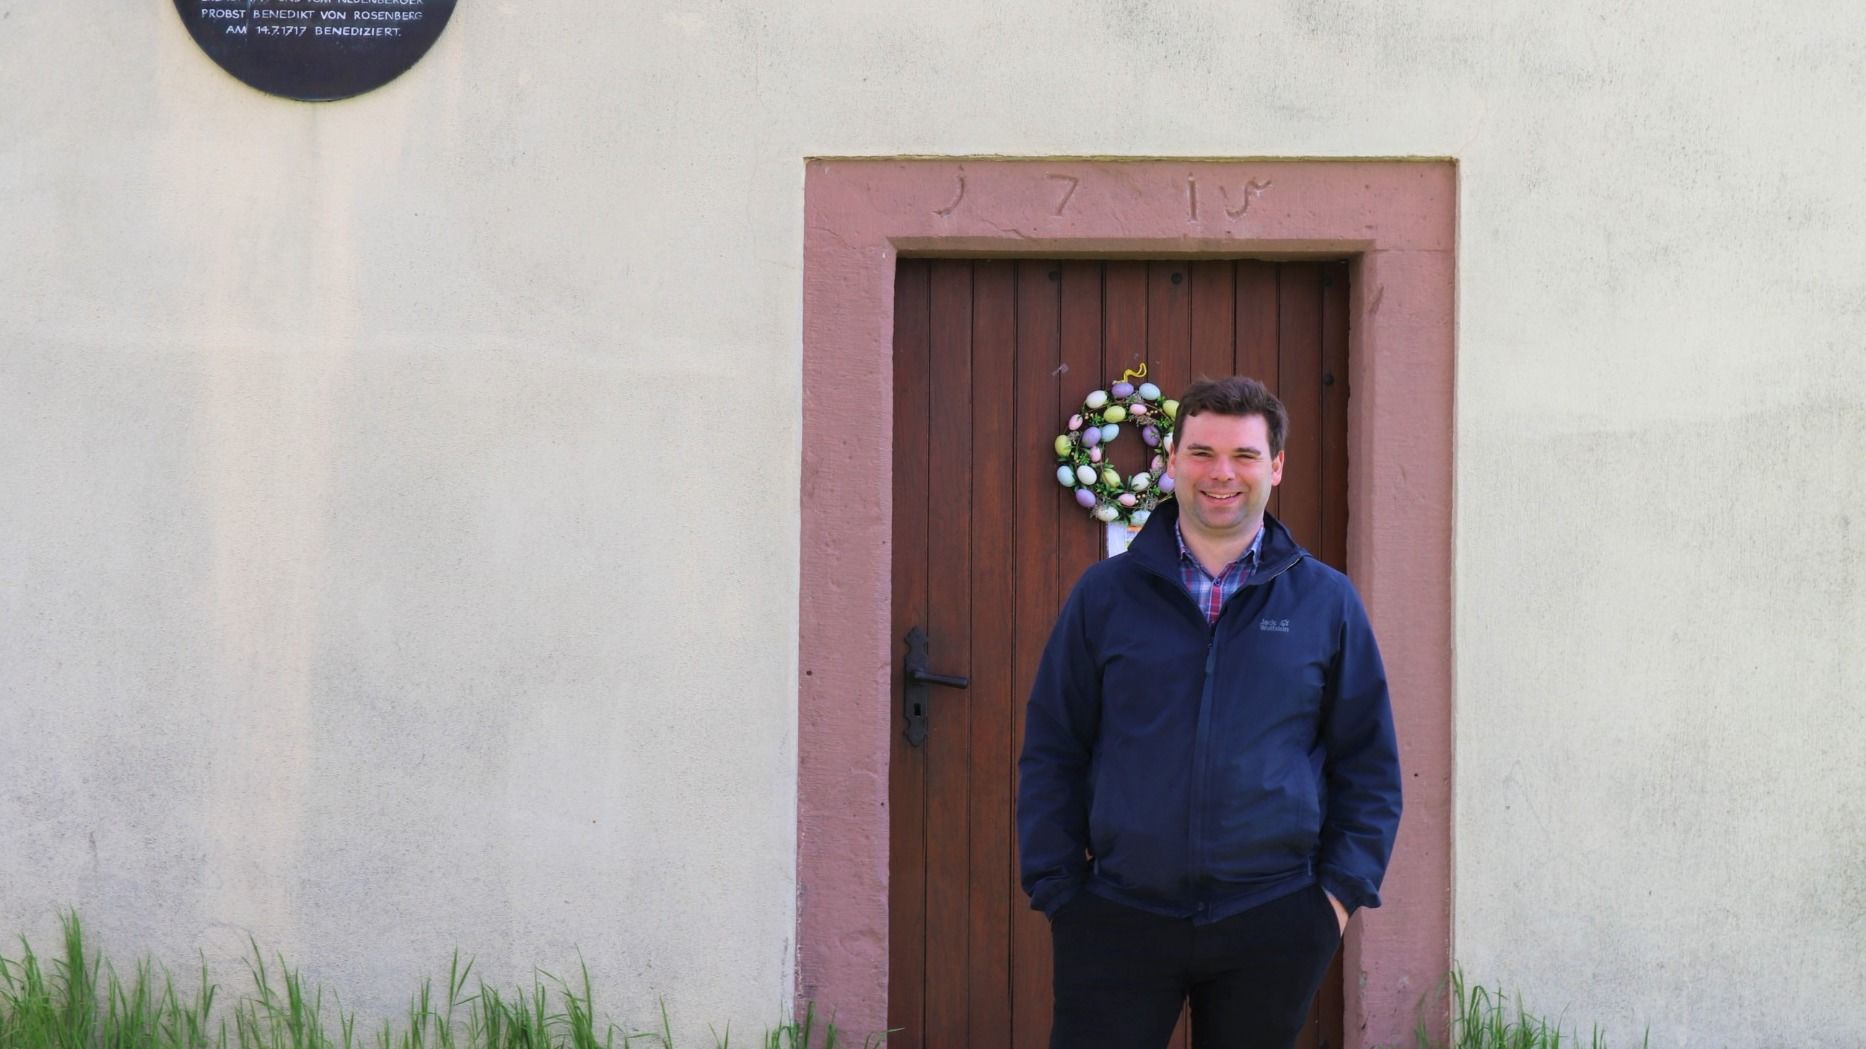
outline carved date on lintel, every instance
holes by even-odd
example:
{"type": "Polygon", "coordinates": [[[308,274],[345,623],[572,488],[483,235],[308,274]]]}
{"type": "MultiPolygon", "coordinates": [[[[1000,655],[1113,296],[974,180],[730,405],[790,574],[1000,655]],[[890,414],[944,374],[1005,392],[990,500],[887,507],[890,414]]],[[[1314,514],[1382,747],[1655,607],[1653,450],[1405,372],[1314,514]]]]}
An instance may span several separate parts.
{"type": "MultiPolygon", "coordinates": [[[[1253,180],[1246,182],[1241,194],[1242,202],[1233,206],[1231,193],[1228,186],[1220,183],[1220,191],[1225,215],[1231,222],[1243,218],[1257,198],[1273,184],[1271,180],[1253,180]]],[[[1187,179],[1187,223],[1195,223],[1199,221],[1198,185],[1196,176],[1188,174],[1187,179]]]]}

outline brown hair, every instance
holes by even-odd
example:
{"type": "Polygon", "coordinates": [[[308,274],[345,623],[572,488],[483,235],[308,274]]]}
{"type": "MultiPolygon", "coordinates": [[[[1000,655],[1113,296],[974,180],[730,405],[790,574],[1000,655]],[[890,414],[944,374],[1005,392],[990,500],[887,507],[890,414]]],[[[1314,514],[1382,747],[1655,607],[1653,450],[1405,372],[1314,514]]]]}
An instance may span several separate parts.
{"type": "Polygon", "coordinates": [[[1202,378],[1193,383],[1181,397],[1175,420],[1175,449],[1186,420],[1192,416],[1206,413],[1244,417],[1256,415],[1264,418],[1268,432],[1271,456],[1282,453],[1288,428],[1288,415],[1283,403],[1258,380],[1242,376],[1232,376],[1221,379],[1202,378]]]}

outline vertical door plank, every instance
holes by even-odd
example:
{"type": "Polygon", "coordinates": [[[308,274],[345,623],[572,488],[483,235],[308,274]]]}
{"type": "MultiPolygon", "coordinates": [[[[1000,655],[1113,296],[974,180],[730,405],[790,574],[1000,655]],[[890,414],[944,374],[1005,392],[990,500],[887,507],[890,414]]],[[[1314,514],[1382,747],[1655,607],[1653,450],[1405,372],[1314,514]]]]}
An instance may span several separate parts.
{"type": "MultiPolygon", "coordinates": [[[[1162,389],[1164,398],[1176,397],[1192,379],[1193,303],[1194,294],[1189,260],[1151,263],[1149,275],[1148,338],[1149,379],[1162,389]]],[[[1135,441],[1145,460],[1151,458],[1143,442],[1135,441]]],[[[1162,447],[1158,453],[1163,458],[1165,453],[1162,447]]]]}
{"type": "MultiPolygon", "coordinates": [[[[1069,261],[1061,264],[1061,333],[1063,362],[1061,408],[1062,421],[1078,410],[1085,395],[1103,385],[1104,293],[1102,265],[1092,262],[1069,261]]],[[[1097,523],[1060,486],[1057,497],[1061,510],[1057,538],[1059,591],[1058,610],[1077,577],[1101,556],[1103,539],[1097,523]]]]}
{"type": "Polygon", "coordinates": [[[1192,311],[1192,291],[1187,262],[1171,261],[1152,263],[1149,268],[1147,328],[1148,379],[1165,390],[1180,390],[1191,378],[1192,311]]]}
{"type": "MultiPolygon", "coordinates": [[[[1191,305],[1191,362],[1189,379],[1226,377],[1237,372],[1235,263],[1224,261],[1204,261],[1190,263],[1191,305]]],[[[1177,399],[1183,391],[1183,386],[1166,390],[1167,396],[1177,399]]]]}
{"type": "MultiPolygon", "coordinates": [[[[1278,302],[1279,268],[1277,264],[1245,259],[1236,263],[1236,328],[1237,336],[1235,373],[1258,379],[1274,392],[1280,389],[1278,350],[1278,302]]],[[[1283,517],[1281,491],[1273,494],[1268,509],[1272,515],[1283,517]]]]}
{"type": "MultiPolygon", "coordinates": [[[[936,261],[931,274],[929,473],[929,668],[938,673],[970,675],[970,581],[972,553],[966,506],[971,488],[972,440],[972,269],[967,261],[936,261]]],[[[932,1049],[969,1044],[969,893],[968,776],[969,711],[965,693],[937,687],[929,689],[928,738],[925,745],[927,804],[926,831],[929,858],[926,900],[926,1043],[932,1049]]]]}
{"type": "Polygon", "coordinates": [[[1286,460],[1280,496],[1280,518],[1300,544],[1313,548],[1320,545],[1322,487],[1321,332],[1321,265],[1310,263],[1289,263],[1284,265],[1279,284],[1278,322],[1279,395],[1289,412],[1289,431],[1285,444],[1286,460]]]}
{"type": "MultiPolygon", "coordinates": [[[[1147,337],[1148,263],[1136,261],[1111,261],[1104,265],[1104,354],[1096,385],[1104,385],[1121,376],[1123,369],[1136,368],[1147,358],[1147,337]]],[[[1084,394],[1095,386],[1084,387],[1084,394]]]]}
{"type": "MultiPolygon", "coordinates": [[[[1018,264],[1017,281],[1014,503],[1016,587],[1014,599],[1013,754],[1022,751],[1025,706],[1059,601],[1056,542],[1058,518],[1069,495],[1055,480],[1053,459],[1047,453],[1069,412],[1064,399],[1073,396],[1073,382],[1061,374],[1060,307],[1061,270],[1058,263],[1026,260],[1018,264]]],[[[1012,1046],[1039,1049],[1048,1042],[1052,966],[1047,919],[1030,908],[1019,883],[1015,854],[1007,883],[1011,912],[1012,1046]]]]}
{"type": "MultiPolygon", "coordinates": [[[[1096,387],[1104,388],[1122,377],[1125,370],[1136,369],[1147,360],[1151,348],[1148,340],[1149,264],[1144,262],[1111,262],[1106,264],[1104,283],[1105,290],[1104,321],[1106,332],[1102,365],[1095,385],[1084,387],[1083,394],[1096,387]]],[[[1104,448],[1105,461],[1126,477],[1141,469],[1147,461],[1132,430],[1124,426],[1123,438],[1104,448]]],[[[1099,536],[1104,534],[1105,526],[1096,521],[1093,526],[1099,536]]]]}
{"type": "Polygon", "coordinates": [[[890,698],[894,712],[890,734],[889,1027],[898,1030],[889,1043],[904,1049],[922,1049],[924,1019],[925,849],[922,751],[905,743],[900,713],[904,686],[899,641],[911,628],[927,624],[927,451],[928,447],[929,265],[923,261],[902,260],[897,267],[895,291],[894,364],[892,611],[891,635],[897,642],[890,698]]]}
{"type": "Polygon", "coordinates": [[[1013,444],[1015,379],[1015,264],[1009,261],[974,262],[973,361],[970,414],[973,443],[971,498],[957,497],[955,513],[969,506],[973,542],[971,564],[971,687],[953,697],[970,705],[970,760],[969,973],[971,1014],[968,1046],[977,1049],[1010,1049],[1010,899],[1005,890],[1012,864],[1012,683],[1014,572],[1013,464],[1020,459],[1013,444]]]}
{"type": "Polygon", "coordinates": [[[1279,272],[1276,264],[1253,260],[1242,260],[1236,263],[1236,352],[1234,373],[1259,379],[1274,391],[1279,388],[1278,331],[1279,318],[1278,299],[1279,272]]]}
{"type": "Polygon", "coordinates": [[[1325,264],[1322,309],[1322,418],[1321,422],[1323,491],[1320,549],[1316,552],[1325,562],[1345,572],[1348,505],[1347,477],[1348,473],[1347,415],[1348,396],[1348,264],[1343,262],[1325,264]]]}

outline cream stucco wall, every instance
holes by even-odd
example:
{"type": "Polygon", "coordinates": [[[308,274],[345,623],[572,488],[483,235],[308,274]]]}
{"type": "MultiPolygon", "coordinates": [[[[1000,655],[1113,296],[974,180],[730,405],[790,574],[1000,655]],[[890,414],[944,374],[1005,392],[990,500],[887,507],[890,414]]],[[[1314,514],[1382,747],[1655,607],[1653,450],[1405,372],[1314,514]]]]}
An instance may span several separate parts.
{"type": "Polygon", "coordinates": [[[743,1030],[773,1018],[793,982],[799,319],[803,157],[814,155],[1454,156],[1460,162],[1455,950],[1471,974],[1632,1042],[1648,1023],[1656,1046],[1866,1045],[1866,772],[1861,769],[1866,622],[1866,196],[1857,98],[1866,87],[1866,27],[1846,3],[1799,5],[1790,16],[1738,4],[1037,3],[584,5],[467,0],[425,61],[380,92],[323,107],[276,101],[232,81],[194,48],[166,0],[115,7],[15,4],[0,26],[0,769],[0,929],[47,934],[55,907],[74,902],[112,946],[232,958],[251,931],[374,1009],[391,1008],[458,943],[500,976],[585,955],[615,1011],[641,1017],[660,993],[695,1041],[710,1021],[743,1030]]]}

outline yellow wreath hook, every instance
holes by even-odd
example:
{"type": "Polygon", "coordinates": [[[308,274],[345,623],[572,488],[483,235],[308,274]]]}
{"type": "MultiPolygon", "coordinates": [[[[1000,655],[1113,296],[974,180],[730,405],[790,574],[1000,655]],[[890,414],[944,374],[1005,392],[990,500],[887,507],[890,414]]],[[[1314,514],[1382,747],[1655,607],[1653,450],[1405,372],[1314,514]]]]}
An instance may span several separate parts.
{"type": "Polygon", "coordinates": [[[1147,374],[1147,365],[1143,361],[1137,369],[1126,369],[1121,380],[1125,382],[1138,378],[1145,378],[1147,374]]]}

